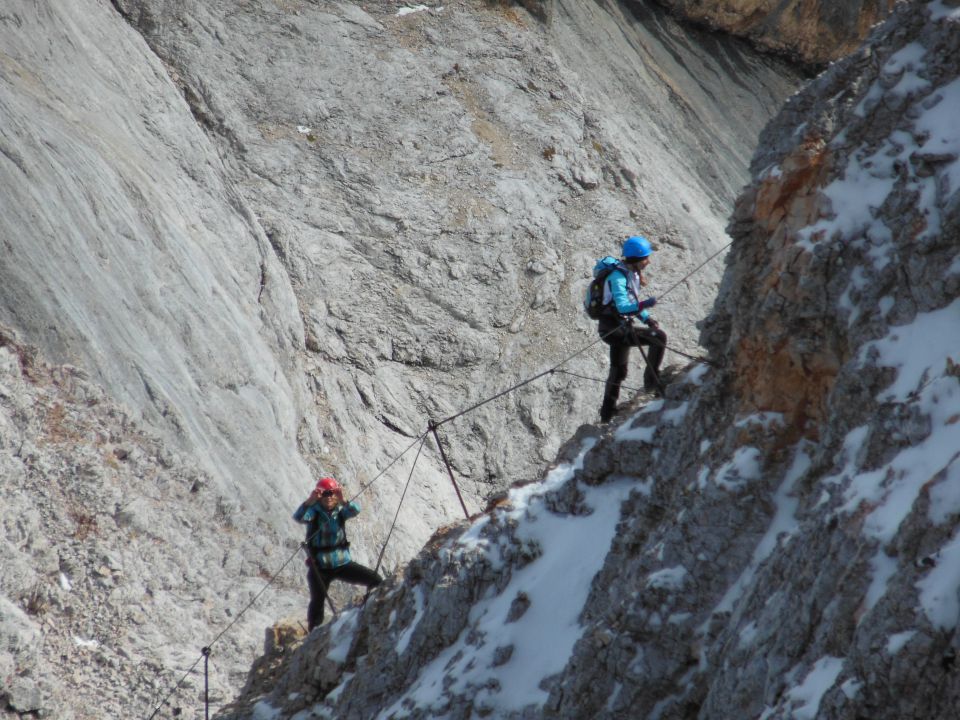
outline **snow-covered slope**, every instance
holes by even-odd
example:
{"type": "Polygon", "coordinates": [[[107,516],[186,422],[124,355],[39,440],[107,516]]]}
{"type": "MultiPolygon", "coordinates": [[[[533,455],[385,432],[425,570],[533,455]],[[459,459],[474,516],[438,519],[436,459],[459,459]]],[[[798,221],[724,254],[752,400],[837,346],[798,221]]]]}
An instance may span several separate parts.
{"type": "Polygon", "coordinates": [[[954,718],[960,690],[955,668],[960,614],[960,449],[960,123],[960,10],[939,1],[902,5],[861,50],[833,67],[792,99],[765,131],[755,161],[755,180],[740,197],[731,231],[735,242],[716,309],[704,323],[704,340],[717,367],[697,366],[616,428],[601,432],[586,427],[541,482],[517,488],[477,521],[440,532],[402,576],[305,640],[259,698],[252,692],[228,717],[316,718],[535,717],[833,719],[954,718]]]}

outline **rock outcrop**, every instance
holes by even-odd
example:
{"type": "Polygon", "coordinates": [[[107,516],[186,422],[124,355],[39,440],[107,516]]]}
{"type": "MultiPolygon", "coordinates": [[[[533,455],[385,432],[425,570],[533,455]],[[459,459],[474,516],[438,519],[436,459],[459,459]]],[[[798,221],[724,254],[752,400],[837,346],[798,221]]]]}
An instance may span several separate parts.
{"type": "Polygon", "coordinates": [[[657,0],[662,4],[684,18],[720,31],[747,38],[760,47],[793,57],[810,66],[822,66],[846,56],[859,46],[874,26],[890,15],[896,0],[858,0],[842,2],[799,0],[713,0],[706,2],[699,0],[657,0]]]}
{"type": "Polygon", "coordinates": [[[960,128],[960,10],[938,1],[901,7],[861,48],[803,89],[765,130],[753,164],[754,180],[740,196],[730,229],[735,241],[716,307],[704,324],[703,339],[715,365],[691,368],[658,399],[610,430],[584,429],[541,482],[519,487],[477,521],[440,532],[398,580],[379,590],[362,610],[349,611],[306,639],[268,694],[222,717],[598,718],[892,720],[910,717],[953,719],[960,697],[956,661],[960,615],[960,538],[960,363],[960,128]]]}

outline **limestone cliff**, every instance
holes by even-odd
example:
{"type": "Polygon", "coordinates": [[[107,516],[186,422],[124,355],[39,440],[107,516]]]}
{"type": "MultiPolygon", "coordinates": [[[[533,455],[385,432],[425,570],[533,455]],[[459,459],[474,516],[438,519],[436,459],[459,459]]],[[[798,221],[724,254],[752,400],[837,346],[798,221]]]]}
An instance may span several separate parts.
{"type": "Polygon", "coordinates": [[[753,164],[754,180],[740,196],[730,228],[734,241],[720,295],[702,331],[714,365],[690,368],[666,393],[611,430],[583,429],[540,482],[517,488],[476,521],[439,532],[400,578],[302,643],[266,691],[221,717],[451,718],[850,719],[954,718],[960,694],[958,675],[960,460],[960,135],[960,11],[939,0],[900,8],[861,49],[804,88],[765,130],[753,164]]]}
{"type": "MultiPolygon", "coordinates": [[[[251,3],[153,0],[40,4],[14,0],[0,17],[3,42],[0,183],[7,190],[0,215],[5,252],[0,258],[0,318],[52,362],[80,366],[139,419],[193,459],[219,494],[243,503],[282,533],[315,473],[333,473],[358,490],[435,418],[441,418],[549,364],[595,336],[578,305],[592,262],[640,229],[658,240],[662,260],[650,293],[661,292],[725,242],[722,226],[762,124],[795,86],[792,71],[731,41],[720,44],[741,61],[736,76],[691,33],[661,14],[634,19],[619,4],[557,3],[549,27],[519,8],[468,3],[409,11],[390,2],[364,4],[263,0],[251,3]]],[[[597,384],[557,377],[509,397],[458,425],[448,449],[472,510],[514,477],[536,469],[599,404],[597,384]]],[[[429,449],[413,496],[430,507],[425,518],[409,516],[388,551],[388,565],[409,557],[439,524],[462,515],[435,449],[429,449]]],[[[678,348],[690,350],[719,274],[715,264],[681,303],[664,304],[660,314],[678,348]]],[[[369,491],[368,542],[385,537],[400,478],[392,476],[369,491]]],[[[602,374],[605,358],[600,351],[581,357],[569,368],[589,377],[602,374]]]]}
{"type": "MultiPolygon", "coordinates": [[[[286,561],[303,535],[288,517],[319,472],[337,474],[353,492],[375,477],[426,425],[557,361],[597,337],[579,307],[590,266],[629,232],[646,231],[658,244],[650,292],[660,294],[727,242],[723,227],[762,126],[796,87],[796,71],[737,42],[686,28],[655,7],[635,14],[622,4],[563,1],[531,9],[481,1],[427,6],[302,0],[78,0],[67,2],[3,1],[0,12],[0,486],[4,506],[0,584],[0,716],[146,717],[182,676],[185,681],[162,708],[183,718],[198,711],[200,649],[230,626],[211,657],[214,700],[222,703],[239,688],[266,625],[304,608],[301,561],[287,565],[257,606],[239,616],[286,561]]],[[[579,424],[596,416],[605,358],[599,348],[568,366],[585,378],[550,376],[443,430],[471,511],[515,480],[534,476],[579,424]]],[[[429,445],[383,560],[388,571],[412,556],[439,526],[462,515],[437,451],[429,445]]],[[[716,261],[657,310],[677,349],[695,350],[697,322],[712,302],[722,266],[716,261]]],[[[371,563],[385,543],[408,464],[370,487],[352,538],[358,559],[371,563]]]]}

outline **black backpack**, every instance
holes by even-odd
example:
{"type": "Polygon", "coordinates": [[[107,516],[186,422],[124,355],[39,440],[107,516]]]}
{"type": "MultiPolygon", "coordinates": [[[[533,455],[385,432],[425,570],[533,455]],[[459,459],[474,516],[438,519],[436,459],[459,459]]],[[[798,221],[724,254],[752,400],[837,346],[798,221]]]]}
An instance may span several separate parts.
{"type": "Polygon", "coordinates": [[[594,320],[598,320],[603,316],[609,313],[609,308],[603,304],[604,285],[611,272],[618,269],[618,263],[613,264],[605,264],[603,268],[599,271],[591,281],[588,287],[584,301],[584,309],[589,318],[594,320]]]}

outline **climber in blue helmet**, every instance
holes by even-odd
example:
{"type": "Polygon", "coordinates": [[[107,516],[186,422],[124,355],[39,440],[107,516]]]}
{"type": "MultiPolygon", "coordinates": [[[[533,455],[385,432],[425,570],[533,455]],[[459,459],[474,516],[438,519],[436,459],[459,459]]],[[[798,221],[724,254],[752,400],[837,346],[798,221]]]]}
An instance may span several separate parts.
{"type": "Polygon", "coordinates": [[[612,258],[606,258],[597,264],[607,263],[606,267],[616,263],[608,273],[603,289],[603,309],[599,317],[598,332],[610,348],[610,366],[600,410],[601,422],[607,422],[614,416],[622,382],[627,378],[630,347],[647,346],[644,389],[662,394],[663,388],[659,373],[667,340],[667,336],[647,311],[657,303],[653,296],[640,301],[641,287],[647,284],[642,271],[650,264],[653,249],[649,240],[641,236],[631,236],[624,241],[621,260],[617,262],[612,258]],[[632,321],[638,318],[646,327],[635,326],[632,321]]]}

